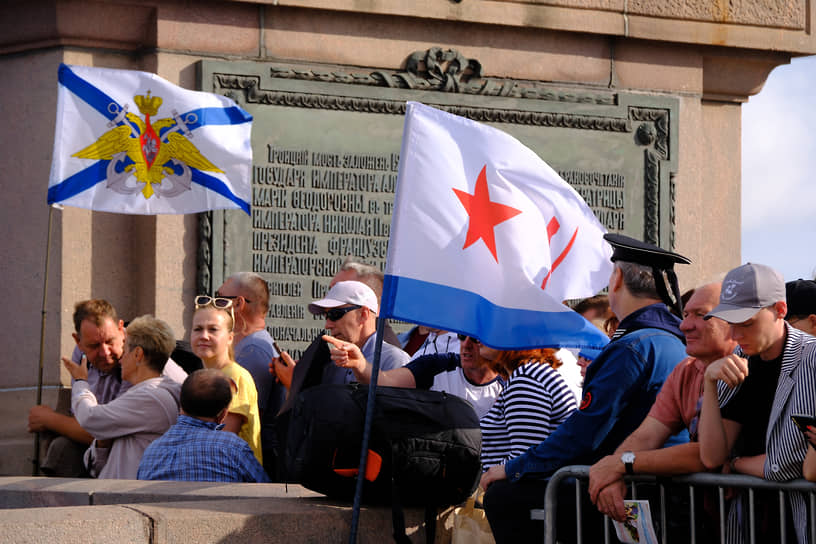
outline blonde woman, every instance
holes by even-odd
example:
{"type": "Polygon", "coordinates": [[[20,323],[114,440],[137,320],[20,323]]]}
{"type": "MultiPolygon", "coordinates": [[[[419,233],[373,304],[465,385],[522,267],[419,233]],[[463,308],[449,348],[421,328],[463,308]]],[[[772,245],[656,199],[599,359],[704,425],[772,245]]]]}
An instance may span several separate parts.
{"type": "Polygon", "coordinates": [[[260,436],[260,424],[256,386],[250,373],[233,360],[233,337],[234,317],[232,299],[200,295],[195,298],[195,308],[190,342],[194,353],[201,359],[205,367],[222,371],[233,383],[233,395],[223,429],[235,433],[248,443],[258,461],[262,463],[260,436]]]}

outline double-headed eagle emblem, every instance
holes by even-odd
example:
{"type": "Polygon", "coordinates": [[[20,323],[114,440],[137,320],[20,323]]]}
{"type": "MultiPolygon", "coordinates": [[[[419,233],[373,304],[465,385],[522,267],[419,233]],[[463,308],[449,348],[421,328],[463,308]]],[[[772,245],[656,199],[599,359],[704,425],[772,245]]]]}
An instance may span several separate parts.
{"type": "Polygon", "coordinates": [[[113,102],[108,107],[108,111],[116,116],[108,124],[112,129],[101,136],[96,142],[72,155],[79,158],[109,161],[107,167],[107,188],[122,194],[134,194],[140,190],[147,200],[155,193],[159,196],[172,197],[191,189],[192,169],[222,173],[223,171],[210,162],[189,140],[194,136],[187,126],[198,121],[197,115],[191,112],[182,117],[174,110],[171,117],[163,118],[151,123],[151,116],[155,116],[163,101],[159,96],[150,96],[149,90],[145,96],[134,96],[134,102],[145,117],[144,122],[135,114],[128,112],[128,104],[121,108],[113,102]],[[134,186],[127,183],[134,176],[138,184],[134,186]]]}

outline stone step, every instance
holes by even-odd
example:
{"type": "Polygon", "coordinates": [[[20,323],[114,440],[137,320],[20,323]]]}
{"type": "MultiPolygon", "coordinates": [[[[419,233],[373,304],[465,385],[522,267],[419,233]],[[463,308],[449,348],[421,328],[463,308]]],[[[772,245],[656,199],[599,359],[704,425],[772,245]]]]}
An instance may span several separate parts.
{"type": "MultiPolygon", "coordinates": [[[[0,542],[50,542],[58,544],[72,542],[198,543],[235,542],[347,542],[353,513],[350,503],[334,501],[297,485],[275,484],[227,484],[196,482],[156,482],[28,477],[0,477],[0,507],[5,509],[0,517],[0,542]]],[[[357,542],[382,544],[391,540],[391,508],[364,506],[361,510],[357,542]]],[[[421,508],[405,508],[407,533],[413,542],[425,542],[424,513],[421,508]]],[[[452,507],[437,515],[436,543],[447,543],[451,540],[452,507]]]]}

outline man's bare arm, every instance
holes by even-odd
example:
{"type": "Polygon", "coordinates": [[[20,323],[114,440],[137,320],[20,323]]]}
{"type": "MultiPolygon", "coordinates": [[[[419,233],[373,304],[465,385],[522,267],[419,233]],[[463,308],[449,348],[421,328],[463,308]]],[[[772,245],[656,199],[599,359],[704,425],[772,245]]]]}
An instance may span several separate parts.
{"type": "Polygon", "coordinates": [[[651,450],[661,448],[671,435],[671,429],[656,418],[647,416],[636,430],[625,439],[615,451],[616,455],[627,451],[640,452],[646,450],[651,450]]]}
{"type": "Polygon", "coordinates": [[[672,433],[670,428],[655,418],[648,415],[641,424],[617,449],[614,453],[599,460],[590,470],[590,483],[589,490],[591,499],[596,502],[599,493],[606,487],[622,479],[626,468],[620,459],[622,452],[631,451],[635,453],[634,471],[638,473],[648,473],[666,475],[698,471],[704,469],[699,459],[699,448],[696,443],[690,449],[687,444],[663,449],[663,445],[672,433]]]}
{"type": "Polygon", "coordinates": [[[32,407],[29,413],[29,421],[28,430],[31,432],[39,432],[47,430],[57,433],[81,444],[90,445],[93,440],[93,436],[83,429],[74,417],[58,413],[49,407],[42,405],[32,407]]]}
{"type": "Polygon", "coordinates": [[[642,473],[662,475],[684,474],[707,471],[700,458],[700,445],[695,441],[666,448],[637,452],[633,468],[636,473],[642,473]]]}
{"type": "Polygon", "coordinates": [[[751,475],[760,478],[764,478],[764,470],[766,459],[766,454],[761,454],[755,456],[737,457],[732,460],[730,464],[731,472],[751,475]]]}
{"type": "Polygon", "coordinates": [[[722,465],[727,461],[734,443],[741,429],[741,424],[731,420],[723,419],[720,410],[717,389],[717,380],[722,380],[730,387],[734,387],[741,383],[748,374],[747,360],[731,354],[716,361],[707,367],[704,379],[704,392],[699,424],[700,459],[707,469],[713,469],[722,465]]]}
{"type": "MultiPolygon", "coordinates": [[[[345,342],[325,334],[322,338],[332,346],[330,350],[332,360],[339,367],[352,369],[358,382],[366,384],[370,383],[373,365],[367,361],[355,344],[345,342]]],[[[383,371],[378,374],[378,385],[395,387],[416,388],[416,383],[413,373],[405,367],[383,371]]]]}

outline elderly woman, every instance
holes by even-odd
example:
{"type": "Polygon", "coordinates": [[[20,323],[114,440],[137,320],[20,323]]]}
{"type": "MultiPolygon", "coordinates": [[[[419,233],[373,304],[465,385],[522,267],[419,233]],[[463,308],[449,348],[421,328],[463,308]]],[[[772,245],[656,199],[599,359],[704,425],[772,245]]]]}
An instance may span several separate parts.
{"type": "Polygon", "coordinates": [[[175,346],[174,333],[164,321],[146,315],[133,320],[127,328],[122,356],[119,360],[122,378],[133,384],[126,392],[106,404],[99,404],[88,386],[87,358],[83,357],[80,365],[64,357],[63,364],[75,380],[72,391],[72,408],[79,424],[95,438],[85,457],[90,474],[103,478],[136,479],[139,464],[146,447],[177,421],[180,384],[161,374],[168,359],[175,346]]]}
{"type": "Polygon", "coordinates": [[[538,349],[515,351],[500,351],[481,344],[480,355],[491,362],[491,367],[502,376],[509,377],[508,385],[499,395],[488,413],[481,419],[482,441],[481,461],[485,470],[494,465],[502,463],[521,454],[530,447],[546,439],[576,408],[575,396],[566,382],[556,369],[561,363],[556,356],[556,349],[538,349]]]}
{"type": "Polygon", "coordinates": [[[233,301],[228,298],[200,295],[195,298],[195,308],[190,342],[194,353],[202,360],[205,368],[221,370],[231,381],[234,387],[232,400],[229,407],[223,430],[233,432],[248,443],[258,461],[262,464],[259,411],[258,407],[256,386],[250,373],[234,361],[233,348],[233,328],[234,324],[233,301]]]}

